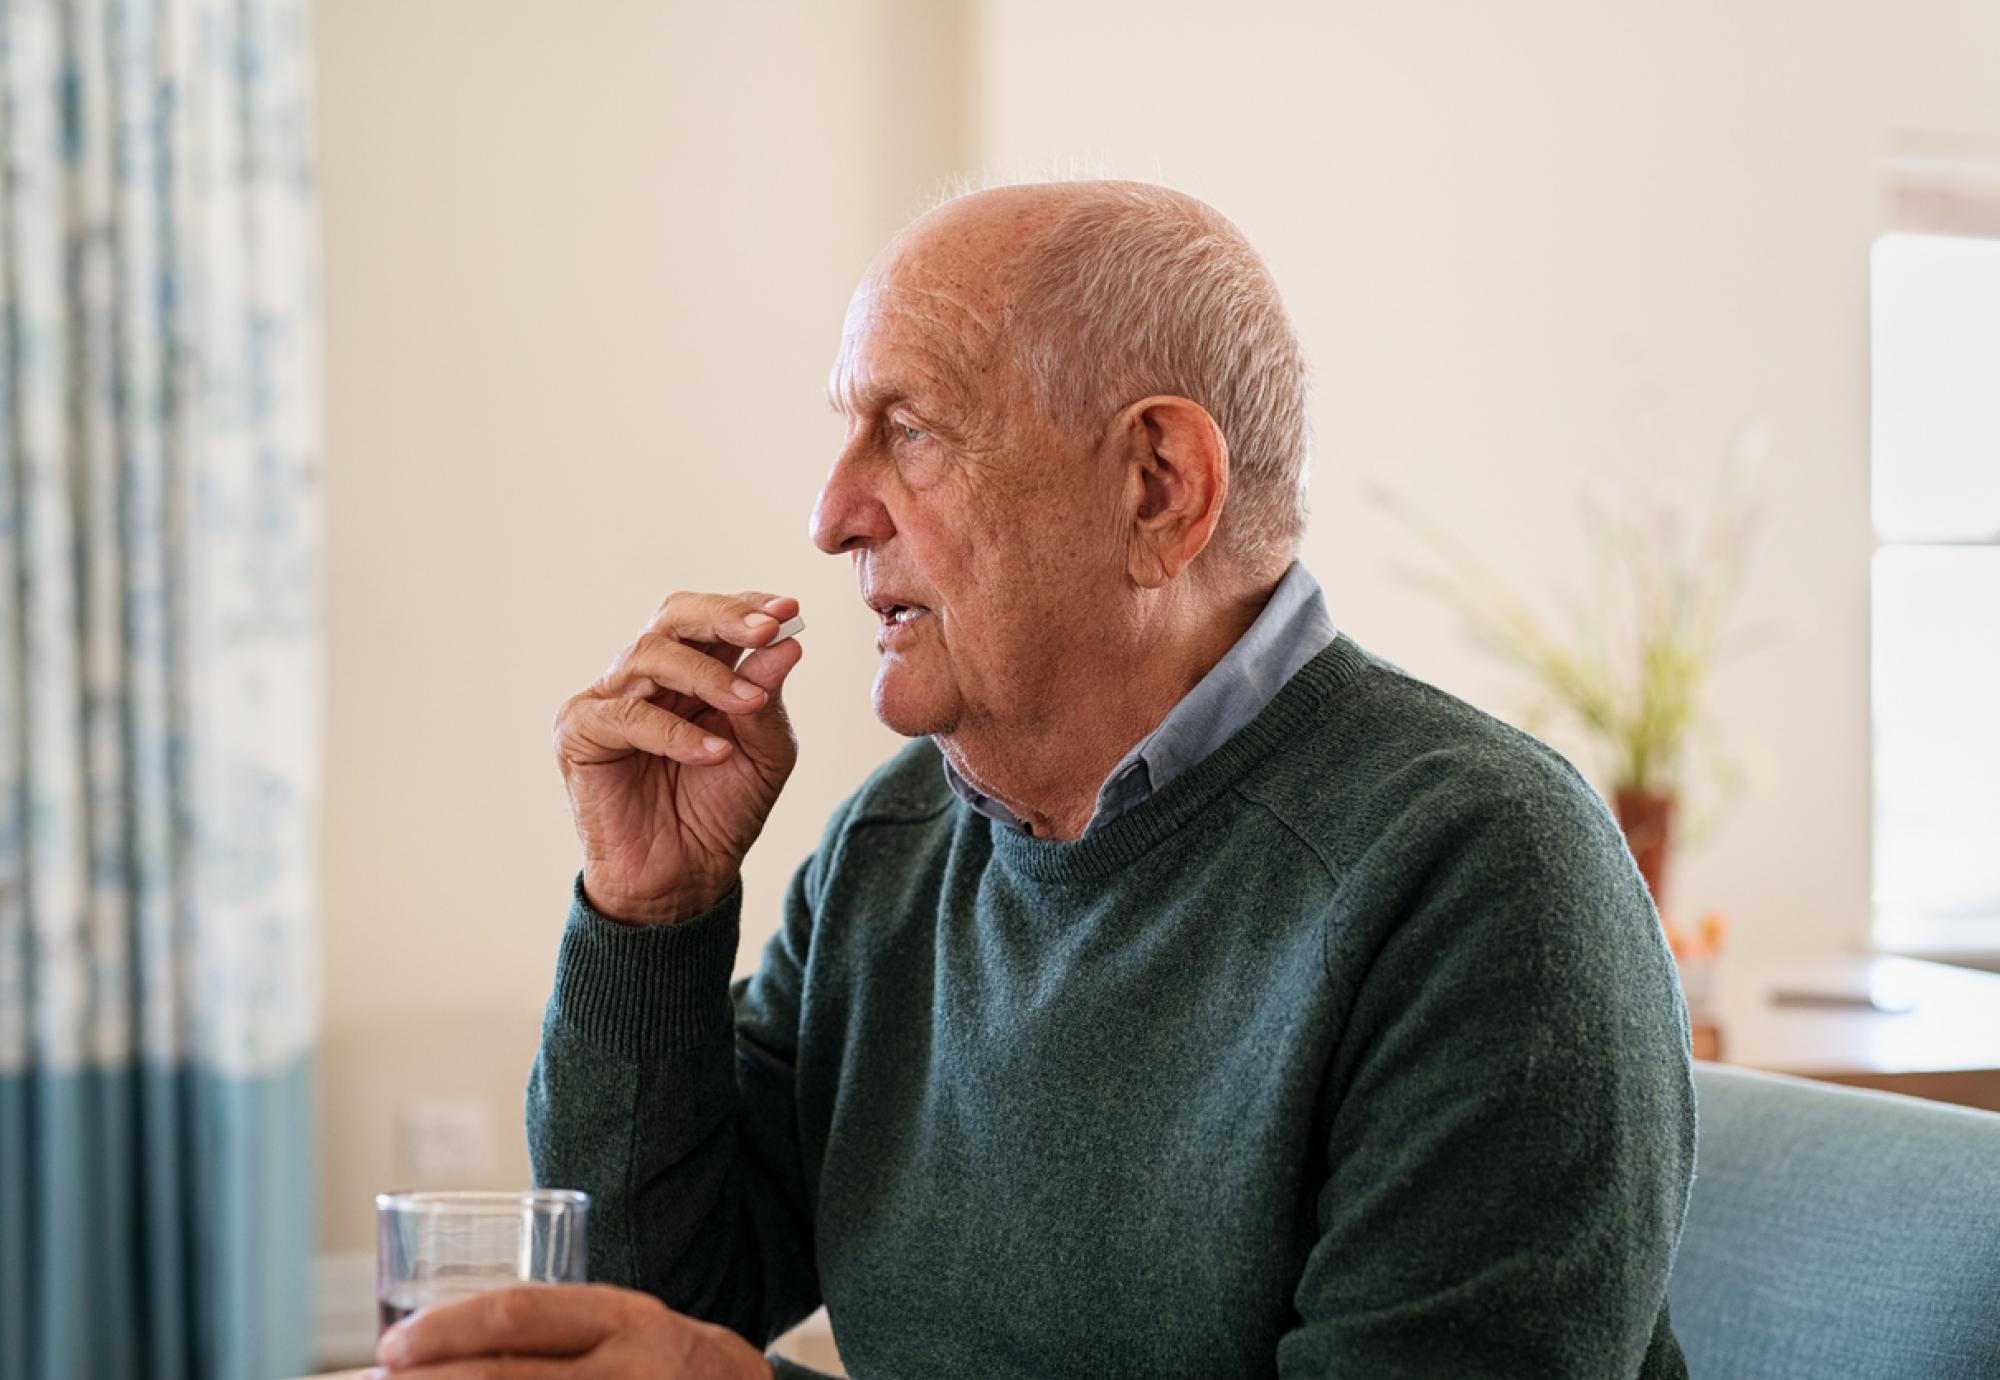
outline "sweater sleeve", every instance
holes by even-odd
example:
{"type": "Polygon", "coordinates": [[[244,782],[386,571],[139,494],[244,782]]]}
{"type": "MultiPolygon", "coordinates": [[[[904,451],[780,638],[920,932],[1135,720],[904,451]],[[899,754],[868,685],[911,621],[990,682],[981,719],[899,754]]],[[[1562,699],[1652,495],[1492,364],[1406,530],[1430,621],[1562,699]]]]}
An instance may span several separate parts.
{"type": "Polygon", "coordinates": [[[787,894],[784,924],[769,943],[757,976],[731,990],[730,977],[739,936],[740,884],[702,915],[671,926],[629,927],[592,910],[577,879],[527,1098],[528,1137],[536,1184],[582,1189],[592,1194],[588,1257],[592,1280],[642,1289],[683,1313],[731,1328],[761,1348],[819,1306],[812,1212],[800,1152],[793,1083],[800,990],[811,929],[810,894],[816,859],[797,870],[787,894]]]}
{"type": "Polygon", "coordinates": [[[1666,1286],[1692,1180],[1694,1113],[1685,1012],[1654,911],[1599,800],[1580,783],[1496,798],[1438,833],[1430,867],[1387,884],[1404,888],[1403,919],[1377,946],[1356,989],[1352,1017],[1328,1071],[1327,1160],[1316,1204],[1318,1235],[1295,1295],[1299,1324],[1279,1341],[1279,1375],[1503,1378],[1685,1376],[1665,1313],[1666,1286]]]}

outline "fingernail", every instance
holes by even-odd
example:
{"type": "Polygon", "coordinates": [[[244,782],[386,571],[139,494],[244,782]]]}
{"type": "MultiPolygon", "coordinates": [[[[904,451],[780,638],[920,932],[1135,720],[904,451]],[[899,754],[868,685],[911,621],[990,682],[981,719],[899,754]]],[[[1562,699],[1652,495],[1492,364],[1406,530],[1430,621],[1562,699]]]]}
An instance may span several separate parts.
{"type": "Polygon", "coordinates": [[[765,609],[774,612],[785,602],[785,596],[775,597],[765,602],[762,606],[765,609]]]}
{"type": "Polygon", "coordinates": [[[759,613],[748,615],[744,620],[747,627],[753,630],[759,629],[765,625],[775,625],[777,620],[764,614],[759,613]]]}
{"type": "Polygon", "coordinates": [[[742,679],[737,679],[732,682],[732,692],[737,698],[745,700],[754,700],[763,693],[761,688],[752,683],[742,679]]]}
{"type": "MultiPolygon", "coordinates": [[[[408,1346],[406,1333],[400,1328],[393,1328],[380,1339],[377,1350],[377,1359],[392,1367],[408,1362],[408,1346]]],[[[386,1367],[377,1367],[377,1375],[387,1375],[386,1367]]]]}
{"type": "Polygon", "coordinates": [[[717,736],[709,735],[703,737],[703,746],[709,753],[719,753],[725,751],[729,745],[727,741],[717,736]]]}

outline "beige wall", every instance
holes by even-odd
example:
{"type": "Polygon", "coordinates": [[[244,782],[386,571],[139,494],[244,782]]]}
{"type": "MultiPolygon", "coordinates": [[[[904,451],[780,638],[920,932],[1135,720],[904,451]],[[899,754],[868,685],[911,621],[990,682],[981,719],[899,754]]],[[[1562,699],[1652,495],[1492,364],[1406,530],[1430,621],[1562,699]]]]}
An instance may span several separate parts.
{"type": "Polygon", "coordinates": [[[753,964],[785,877],[838,797],[896,744],[867,714],[870,638],[843,566],[811,550],[804,520],[835,436],[819,392],[849,285],[882,239],[946,172],[1098,160],[1205,195],[1239,221],[1274,261],[1318,371],[1320,464],[1308,553],[1343,627],[1408,667],[1502,710],[1515,702],[1440,614],[1391,580],[1400,542],[1359,497],[1365,479],[1388,479],[1533,586],[1578,564],[1577,495],[1587,476],[1653,468],[1680,493],[1704,480],[1741,425],[1770,433],[1772,523],[1751,612],[1778,620],[1783,641],[1722,682],[1729,728],[1767,747],[1772,779],[1679,879],[1689,904],[1726,906],[1753,947],[1859,945],[1867,928],[1865,252],[1884,222],[1883,153],[1896,130],[2000,130],[2000,10],[1988,4],[1361,3],[1306,5],[768,0],[761,4],[332,0],[317,9],[327,292],[330,702],[325,911],[324,1240],[336,1250],[368,1243],[368,1192],[396,1181],[394,1114],[407,1096],[457,1092],[485,1098],[503,1135],[496,1184],[525,1180],[517,1107],[576,855],[546,733],[559,700],[594,675],[672,587],[771,587],[800,595],[813,623],[792,696],[804,745],[801,766],[749,868],[744,968],[753,964]]]}
{"type": "Polygon", "coordinates": [[[752,965],[785,879],[847,787],[898,743],[867,712],[873,617],[857,607],[844,567],[809,546],[806,517],[837,433],[820,391],[849,287],[880,243],[944,174],[961,125],[922,112],[953,108],[955,11],[898,0],[843,5],[333,0],[316,7],[327,322],[329,725],[324,847],[325,1043],[322,1110],[323,1245],[354,1250],[371,1242],[370,1192],[398,1183],[396,1116],[406,1097],[437,1094],[485,1097],[500,1137],[494,1184],[526,1182],[519,1103],[577,856],[548,734],[557,704],[596,675],[672,588],[771,588],[800,596],[813,624],[790,692],[803,744],[800,770],[750,863],[745,967],[752,965]]]}

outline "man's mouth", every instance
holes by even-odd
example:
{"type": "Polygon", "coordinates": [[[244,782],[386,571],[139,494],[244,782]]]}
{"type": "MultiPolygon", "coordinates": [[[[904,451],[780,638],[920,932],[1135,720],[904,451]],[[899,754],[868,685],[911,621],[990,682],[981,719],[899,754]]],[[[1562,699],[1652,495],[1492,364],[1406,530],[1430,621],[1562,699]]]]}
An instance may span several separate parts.
{"type": "Polygon", "coordinates": [[[864,595],[865,601],[885,625],[905,624],[928,612],[928,607],[898,600],[886,595],[864,595]]]}
{"type": "Polygon", "coordinates": [[[887,596],[873,596],[866,600],[882,621],[877,640],[877,648],[885,650],[899,643],[914,625],[931,613],[929,607],[893,599],[887,596]]]}

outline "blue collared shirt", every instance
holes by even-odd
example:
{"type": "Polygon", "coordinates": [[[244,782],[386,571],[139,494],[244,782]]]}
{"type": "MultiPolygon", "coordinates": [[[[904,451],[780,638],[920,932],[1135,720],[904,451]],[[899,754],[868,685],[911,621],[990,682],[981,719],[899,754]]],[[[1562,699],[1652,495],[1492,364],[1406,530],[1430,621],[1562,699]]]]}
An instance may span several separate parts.
{"type": "MultiPolygon", "coordinates": [[[[1298,670],[1334,640],[1336,633],[1319,583],[1296,559],[1289,567],[1258,617],[1223,657],[1111,771],[1098,791],[1094,812],[1083,831],[1086,835],[1133,809],[1219,747],[1255,717],[1298,670]]],[[[976,811],[1013,828],[1025,830],[1025,825],[1009,808],[972,787],[946,760],[943,766],[950,788],[976,811]]]]}

